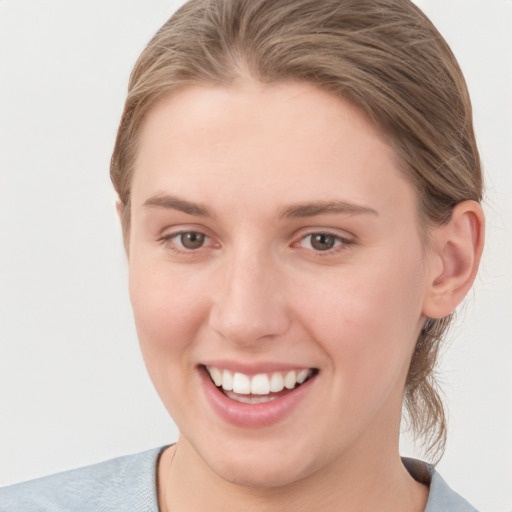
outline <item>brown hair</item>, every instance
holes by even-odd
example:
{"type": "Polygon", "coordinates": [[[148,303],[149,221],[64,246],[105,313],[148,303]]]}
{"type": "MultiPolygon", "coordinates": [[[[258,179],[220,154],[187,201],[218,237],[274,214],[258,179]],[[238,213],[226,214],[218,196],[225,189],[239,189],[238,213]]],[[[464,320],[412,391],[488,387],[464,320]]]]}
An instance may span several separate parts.
{"type": "MultiPolygon", "coordinates": [[[[408,0],[191,0],[179,9],[151,40],[139,58],[131,75],[128,93],[111,162],[111,178],[123,209],[123,230],[126,242],[129,236],[130,214],[130,186],[141,125],[149,109],[161,98],[180,88],[193,84],[229,84],[245,73],[263,83],[294,81],[308,82],[352,102],[370,117],[389,137],[402,163],[403,171],[417,190],[420,222],[428,242],[428,227],[446,222],[456,204],[467,199],[481,201],[482,181],[479,157],[473,130],[471,104],[463,76],[446,42],[421,10],[408,0]]],[[[441,340],[451,320],[451,315],[442,319],[428,319],[417,341],[406,383],[404,400],[410,426],[433,459],[438,460],[442,454],[446,438],[446,423],[444,409],[434,380],[434,370],[441,340]]]]}

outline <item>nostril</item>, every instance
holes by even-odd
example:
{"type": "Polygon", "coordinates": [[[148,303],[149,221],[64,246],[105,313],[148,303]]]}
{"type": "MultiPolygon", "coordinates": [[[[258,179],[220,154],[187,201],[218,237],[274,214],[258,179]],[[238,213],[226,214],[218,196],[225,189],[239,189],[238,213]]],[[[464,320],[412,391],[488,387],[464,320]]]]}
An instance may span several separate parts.
{"type": "Polygon", "coordinates": [[[211,329],[230,342],[241,345],[250,345],[264,339],[279,336],[286,332],[289,328],[290,323],[289,312],[284,299],[280,291],[284,288],[279,286],[278,278],[272,270],[270,263],[263,262],[261,257],[256,257],[252,255],[236,255],[231,258],[223,280],[216,292],[216,296],[210,310],[209,324],[211,329]]]}

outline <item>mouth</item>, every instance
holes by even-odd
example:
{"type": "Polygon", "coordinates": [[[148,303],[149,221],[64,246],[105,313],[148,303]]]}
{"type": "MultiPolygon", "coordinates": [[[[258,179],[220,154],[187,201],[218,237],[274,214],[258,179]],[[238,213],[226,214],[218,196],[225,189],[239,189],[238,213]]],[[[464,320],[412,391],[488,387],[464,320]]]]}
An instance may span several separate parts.
{"type": "Polygon", "coordinates": [[[260,404],[270,402],[286,395],[298,388],[318,374],[318,369],[314,368],[300,368],[284,371],[278,371],[267,373],[259,373],[254,375],[250,375],[239,372],[233,372],[227,369],[211,366],[203,366],[205,372],[220,392],[230,399],[237,402],[247,404],[260,404]]]}

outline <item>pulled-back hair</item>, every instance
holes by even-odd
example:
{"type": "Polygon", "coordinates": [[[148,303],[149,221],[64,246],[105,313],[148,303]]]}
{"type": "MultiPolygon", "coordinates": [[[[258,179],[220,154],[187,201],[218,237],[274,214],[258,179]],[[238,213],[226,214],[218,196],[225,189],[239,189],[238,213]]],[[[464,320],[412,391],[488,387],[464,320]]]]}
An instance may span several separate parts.
{"type": "MultiPolygon", "coordinates": [[[[183,87],[198,84],[229,84],[245,75],[266,84],[292,81],[307,82],[353,103],[387,135],[401,162],[401,170],[417,191],[418,214],[427,248],[429,228],[447,222],[455,205],[469,199],[481,202],[482,180],[479,157],[473,130],[471,104],[462,73],[448,45],[427,17],[410,0],[191,0],[179,9],[159,30],[139,57],[130,79],[128,93],[111,162],[111,178],[120,199],[124,237],[128,241],[130,225],[130,188],[141,125],[149,110],[158,100],[183,87]]],[[[441,340],[450,323],[451,315],[441,319],[427,319],[417,341],[406,382],[404,402],[410,426],[433,460],[438,460],[443,451],[446,438],[446,421],[442,402],[436,387],[434,371],[441,340]]]]}

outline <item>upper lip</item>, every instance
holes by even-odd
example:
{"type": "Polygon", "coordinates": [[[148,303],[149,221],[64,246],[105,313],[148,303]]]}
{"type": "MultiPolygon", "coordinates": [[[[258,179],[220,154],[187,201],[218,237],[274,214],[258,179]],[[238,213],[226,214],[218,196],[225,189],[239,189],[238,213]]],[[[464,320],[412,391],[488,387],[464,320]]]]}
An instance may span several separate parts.
{"type": "Polygon", "coordinates": [[[253,362],[249,363],[245,362],[229,360],[223,360],[217,359],[205,361],[200,366],[216,367],[216,368],[228,370],[234,373],[242,373],[250,376],[263,373],[281,372],[285,372],[293,370],[312,369],[317,369],[311,365],[296,363],[262,362],[253,362]]]}

